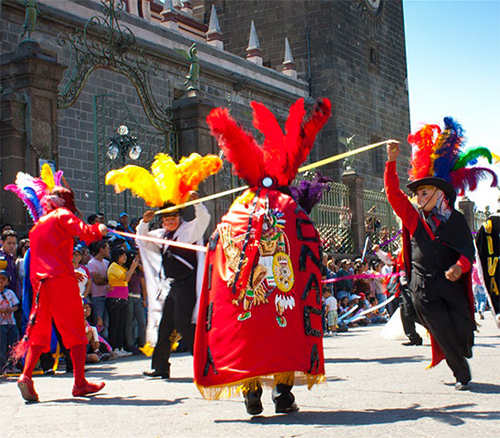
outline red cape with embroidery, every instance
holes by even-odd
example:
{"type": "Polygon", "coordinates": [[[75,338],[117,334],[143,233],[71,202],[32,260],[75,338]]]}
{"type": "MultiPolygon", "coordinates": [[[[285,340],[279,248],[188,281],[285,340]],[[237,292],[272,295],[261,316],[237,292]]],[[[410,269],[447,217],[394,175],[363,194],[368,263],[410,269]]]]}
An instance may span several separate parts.
{"type": "Polygon", "coordinates": [[[234,395],[241,389],[241,385],[265,377],[273,377],[273,383],[291,383],[290,376],[297,383],[307,383],[310,387],[324,378],[324,363],[322,339],[320,248],[319,235],[310,219],[291,197],[275,190],[261,189],[250,189],[237,199],[216,229],[209,242],[194,349],[194,366],[195,382],[205,398],[217,398],[234,395]]]}

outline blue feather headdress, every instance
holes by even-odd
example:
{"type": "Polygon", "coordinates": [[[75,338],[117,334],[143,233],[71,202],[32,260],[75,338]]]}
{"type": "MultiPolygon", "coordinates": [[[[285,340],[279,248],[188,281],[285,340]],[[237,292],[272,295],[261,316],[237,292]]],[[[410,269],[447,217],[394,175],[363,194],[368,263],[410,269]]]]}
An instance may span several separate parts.
{"type": "Polygon", "coordinates": [[[35,178],[26,173],[18,172],[15,183],[5,186],[5,190],[12,191],[22,200],[34,222],[37,222],[47,211],[48,205],[46,199],[55,186],[59,186],[63,175],[62,171],[59,171],[54,175],[49,165],[45,163],[42,167],[42,174],[41,178],[35,178]]]}

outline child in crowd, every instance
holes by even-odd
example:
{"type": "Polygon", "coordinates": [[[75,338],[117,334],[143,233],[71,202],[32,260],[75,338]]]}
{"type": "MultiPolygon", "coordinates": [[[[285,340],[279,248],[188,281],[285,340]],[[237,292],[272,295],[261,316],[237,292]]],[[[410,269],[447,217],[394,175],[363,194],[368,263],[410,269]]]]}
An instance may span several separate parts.
{"type": "Polygon", "coordinates": [[[338,318],[337,307],[337,301],[333,295],[331,290],[328,288],[323,288],[323,297],[325,305],[325,311],[327,330],[324,336],[330,336],[334,334],[337,330],[337,322],[338,318]]]}
{"type": "MultiPolygon", "coordinates": [[[[387,313],[384,308],[380,308],[382,309],[377,309],[367,315],[367,320],[368,322],[373,324],[380,323],[385,323],[389,320],[387,313]]],[[[374,307],[378,305],[379,303],[376,297],[371,297],[370,299],[369,297],[370,307],[374,307]]]]}
{"type": "Polygon", "coordinates": [[[89,296],[91,289],[91,278],[89,270],[86,266],[81,265],[82,255],[82,248],[78,245],[74,247],[73,254],[73,259],[72,261],[75,273],[78,283],[81,299],[85,299],[89,296]]]}
{"type": "MultiPolygon", "coordinates": [[[[14,314],[18,309],[19,302],[14,292],[6,287],[11,280],[10,275],[6,270],[0,270],[0,326],[1,330],[0,353],[0,370],[2,373],[7,364],[7,359],[10,349],[19,339],[19,334],[14,316],[14,314]]],[[[13,371],[10,369],[5,369],[6,374],[13,371]]]]}
{"type": "Polygon", "coordinates": [[[97,329],[93,324],[92,315],[92,307],[90,303],[85,300],[83,304],[87,338],[88,342],[86,358],[86,363],[95,363],[115,358],[116,356],[113,352],[111,347],[107,341],[99,335],[97,329]]]}
{"type": "Polygon", "coordinates": [[[479,274],[476,263],[474,263],[473,266],[472,277],[473,291],[475,302],[475,308],[478,314],[480,319],[484,319],[484,313],[486,305],[486,291],[482,281],[479,274]]]}

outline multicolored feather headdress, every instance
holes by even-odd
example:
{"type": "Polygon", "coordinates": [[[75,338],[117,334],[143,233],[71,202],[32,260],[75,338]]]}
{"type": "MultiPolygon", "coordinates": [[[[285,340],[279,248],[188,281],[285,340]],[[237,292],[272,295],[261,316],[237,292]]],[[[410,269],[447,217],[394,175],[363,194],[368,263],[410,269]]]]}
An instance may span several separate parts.
{"type": "Polygon", "coordinates": [[[491,187],[498,186],[497,174],[489,168],[475,166],[479,157],[485,157],[491,165],[494,155],[485,147],[476,147],[463,150],[465,142],[463,128],[450,117],[445,117],[443,132],[438,125],[426,125],[415,133],[408,136],[408,141],[413,147],[410,175],[410,182],[407,186],[411,191],[416,192],[417,188],[423,185],[433,185],[443,190],[453,204],[457,195],[463,196],[466,191],[474,191],[477,187],[479,181],[491,176],[492,180],[491,187]]]}
{"type": "Polygon", "coordinates": [[[105,180],[106,184],[115,186],[115,192],[120,193],[126,189],[131,190],[133,194],[144,199],[147,205],[151,207],[162,207],[166,204],[180,205],[188,200],[190,192],[198,189],[199,184],[209,176],[218,172],[222,165],[222,160],[213,154],[203,157],[196,153],[192,153],[189,157],[183,157],[178,164],[167,154],[160,153],[156,156],[151,168],[151,173],[141,167],[133,165],[128,165],[120,169],[108,172],[105,180]]]}
{"type": "Polygon", "coordinates": [[[16,178],[15,184],[10,184],[5,186],[5,190],[12,191],[22,200],[34,222],[36,222],[45,214],[55,207],[64,205],[64,199],[60,198],[55,192],[57,188],[67,190],[60,187],[63,171],[57,171],[54,176],[49,165],[46,162],[42,167],[40,179],[23,172],[18,172],[16,178]]]}
{"type": "Polygon", "coordinates": [[[269,109],[261,103],[252,102],[253,114],[253,124],[265,137],[263,144],[259,146],[252,134],[242,129],[230,115],[228,109],[218,108],[212,110],[206,120],[213,134],[218,140],[219,146],[223,151],[227,160],[233,164],[236,172],[250,187],[256,187],[275,188],[289,185],[296,176],[299,166],[305,161],[313,145],[317,134],[322,128],[331,114],[331,102],[327,99],[318,99],[311,112],[307,115],[304,106],[304,99],[299,99],[290,109],[284,132],[269,109]]]}

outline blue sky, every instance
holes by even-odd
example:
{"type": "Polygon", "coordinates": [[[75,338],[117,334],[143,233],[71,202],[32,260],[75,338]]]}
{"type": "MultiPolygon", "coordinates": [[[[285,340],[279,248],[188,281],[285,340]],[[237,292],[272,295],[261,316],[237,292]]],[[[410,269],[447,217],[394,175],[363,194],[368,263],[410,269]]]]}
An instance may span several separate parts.
{"type": "MultiPolygon", "coordinates": [[[[442,125],[443,116],[451,116],[461,123],[466,132],[468,146],[483,145],[500,156],[500,0],[470,0],[466,1],[448,0],[403,0],[404,6],[411,122],[413,131],[425,123],[434,123],[442,125]]],[[[482,211],[487,204],[492,211],[496,211],[500,190],[490,189],[488,183],[482,183],[476,193],[469,196],[482,211]]],[[[496,169],[500,174],[500,164],[496,169]]]]}

